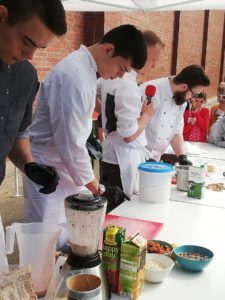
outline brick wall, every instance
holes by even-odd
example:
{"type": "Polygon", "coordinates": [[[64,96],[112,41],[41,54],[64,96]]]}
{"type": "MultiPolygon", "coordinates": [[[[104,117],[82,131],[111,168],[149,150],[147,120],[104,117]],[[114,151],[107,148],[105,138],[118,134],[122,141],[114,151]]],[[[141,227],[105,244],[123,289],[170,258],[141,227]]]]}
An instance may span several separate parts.
{"type": "MultiPolygon", "coordinates": [[[[174,28],[175,12],[115,12],[95,13],[67,12],[68,32],[64,38],[56,38],[47,49],[37,51],[33,59],[33,63],[37,67],[40,81],[55,64],[69,53],[78,48],[81,43],[89,45],[96,41],[102,33],[107,31],[116,26],[129,23],[134,25],[143,30],[153,30],[159,35],[166,46],[161,55],[160,59],[157,63],[155,68],[145,75],[138,79],[143,82],[150,79],[162,77],[171,74],[174,28]]],[[[190,64],[196,63],[201,64],[204,23],[204,11],[184,11],[180,13],[180,19],[178,36],[178,40],[176,68],[178,73],[184,67],[190,64]]],[[[214,95],[219,82],[221,62],[221,54],[224,26],[224,11],[210,11],[209,13],[205,68],[210,77],[212,82],[211,86],[207,89],[208,95],[214,95]]],[[[225,75],[225,63],[223,66],[223,79],[225,75]]]]}
{"type": "Polygon", "coordinates": [[[46,75],[49,70],[59,61],[75,49],[79,48],[80,44],[84,41],[84,27],[85,29],[84,22],[84,13],[74,12],[68,12],[67,17],[68,31],[65,37],[55,38],[47,48],[36,51],[34,56],[32,62],[38,71],[39,80],[42,80],[46,75]]]}
{"type": "MultiPolygon", "coordinates": [[[[138,79],[141,81],[145,81],[150,79],[169,75],[171,73],[172,55],[173,38],[174,12],[150,12],[146,13],[142,12],[131,12],[115,13],[105,12],[105,32],[112,28],[121,24],[131,23],[141,29],[149,29],[155,31],[161,38],[166,45],[158,62],[153,70],[138,79]]],[[[183,68],[190,64],[201,64],[203,39],[204,21],[204,11],[182,11],[180,14],[180,24],[178,36],[177,61],[177,73],[183,68]]],[[[206,64],[205,69],[210,78],[212,83],[210,87],[206,90],[208,95],[214,95],[219,81],[221,58],[221,53],[223,36],[224,16],[224,11],[210,11],[209,16],[208,31],[206,53],[206,64]]],[[[223,79],[225,75],[225,63],[223,69],[223,79]]]]}
{"type": "Polygon", "coordinates": [[[219,82],[219,75],[221,60],[221,52],[222,42],[223,30],[224,16],[224,12],[220,11],[211,11],[209,15],[209,24],[208,39],[206,57],[206,72],[211,75],[210,76],[211,81],[211,85],[209,89],[210,94],[214,94],[216,93],[216,89],[219,82]]]}
{"type": "Polygon", "coordinates": [[[177,73],[181,71],[185,66],[193,64],[201,64],[202,50],[203,31],[204,19],[204,11],[197,11],[195,12],[181,12],[180,17],[180,25],[178,41],[177,69],[177,73]]]}

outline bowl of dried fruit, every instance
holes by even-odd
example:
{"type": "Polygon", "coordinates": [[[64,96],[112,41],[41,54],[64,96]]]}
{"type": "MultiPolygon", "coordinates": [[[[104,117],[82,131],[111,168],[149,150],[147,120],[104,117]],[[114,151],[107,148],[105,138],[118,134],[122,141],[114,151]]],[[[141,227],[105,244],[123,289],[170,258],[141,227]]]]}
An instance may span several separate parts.
{"type": "Polygon", "coordinates": [[[148,240],[147,245],[147,252],[150,253],[162,254],[170,257],[173,252],[173,246],[170,244],[164,241],[160,240],[148,240]]]}
{"type": "Polygon", "coordinates": [[[184,245],[178,247],[174,249],[174,256],[179,264],[184,268],[189,270],[196,271],[200,271],[207,267],[212,260],[214,255],[212,251],[208,249],[201,246],[193,245],[184,245]]]}

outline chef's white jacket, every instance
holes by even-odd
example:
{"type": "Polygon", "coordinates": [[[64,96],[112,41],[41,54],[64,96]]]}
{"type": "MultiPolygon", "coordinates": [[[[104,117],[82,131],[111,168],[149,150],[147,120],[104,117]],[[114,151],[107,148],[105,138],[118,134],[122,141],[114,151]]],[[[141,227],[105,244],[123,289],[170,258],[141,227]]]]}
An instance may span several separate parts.
{"type": "Polygon", "coordinates": [[[154,114],[150,119],[146,128],[147,148],[152,152],[154,160],[159,160],[162,154],[164,153],[174,136],[177,135],[183,134],[183,125],[184,127],[183,114],[186,106],[186,102],[182,105],[176,105],[170,85],[169,78],[161,78],[159,79],[153,80],[143,83],[140,87],[144,99],[146,99],[145,93],[145,89],[147,85],[154,85],[156,88],[156,92],[152,100],[154,104],[154,114]]]}
{"type": "Polygon", "coordinates": [[[144,130],[137,139],[130,143],[127,143],[122,139],[131,136],[138,130],[138,120],[140,117],[142,105],[142,98],[140,90],[137,85],[136,81],[137,73],[133,70],[130,72],[125,74],[123,78],[119,78],[112,80],[104,80],[100,78],[98,82],[97,96],[102,100],[102,123],[106,137],[102,144],[102,161],[113,164],[118,164],[120,168],[121,179],[124,191],[130,196],[134,193],[138,192],[138,179],[137,168],[138,164],[144,161],[145,147],[147,143],[144,130]],[[113,96],[115,105],[114,112],[117,120],[116,123],[117,129],[109,133],[106,128],[106,124],[107,120],[105,110],[107,94],[108,93],[113,96]]]}
{"type": "Polygon", "coordinates": [[[79,50],[73,52],[57,64],[49,73],[41,85],[39,96],[39,101],[35,113],[33,122],[29,129],[29,132],[33,157],[36,162],[55,166],[60,177],[56,192],[46,195],[39,193],[39,187],[24,176],[25,216],[25,222],[36,222],[41,221],[50,222],[61,224],[64,231],[61,241],[58,245],[59,246],[67,242],[66,223],[64,208],[64,198],[69,195],[79,192],[82,187],[93,180],[94,176],[88,152],[85,145],[92,128],[92,114],[94,110],[96,97],[97,79],[96,74],[97,70],[97,66],[94,59],[86,47],[82,45],[79,50]]]}

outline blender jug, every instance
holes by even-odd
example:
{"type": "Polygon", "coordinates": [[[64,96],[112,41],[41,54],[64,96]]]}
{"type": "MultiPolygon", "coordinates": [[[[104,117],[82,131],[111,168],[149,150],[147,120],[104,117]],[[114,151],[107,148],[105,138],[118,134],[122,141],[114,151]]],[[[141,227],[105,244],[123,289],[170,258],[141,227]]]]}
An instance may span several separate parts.
{"type": "Polygon", "coordinates": [[[60,269],[60,271],[55,273],[53,277],[46,296],[46,300],[60,299],[66,297],[68,294],[67,279],[71,276],[86,274],[88,276],[94,275],[101,279],[101,292],[99,296],[101,300],[105,300],[109,299],[107,282],[105,276],[101,263],[100,254],[99,256],[98,247],[99,239],[105,216],[107,202],[106,198],[99,196],[95,196],[87,191],[82,191],[81,193],[69,196],[65,199],[65,211],[70,242],[71,250],[66,261],[60,269]]]}
{"type": "Polygon", "coordinates": [[[60,233],[60,229],[56,224],[43,223],[14,223],[10,226],[6,226],[6,250],[7,254],[12,254],[14,246],[15,233],[17,238],[19,251],[19,264],[20,268],[30,268],[34,287],[37,296],[44,296],[47,290],[53,271],[55,263],[55,259],[56,243],[60,233]]]}
{"type": "Polygon", "coordinates": [[[75,256],[80,257],[90,257],[96,254],[99,241],[100,235],[104,220],[106,210],[107,200],[102,197],[96,197],[90,194],[87,200],[87,195],[79,194],[70,196],[65,199],[65,210],[67,222],[70,241],[72,251],[75,256]]]}

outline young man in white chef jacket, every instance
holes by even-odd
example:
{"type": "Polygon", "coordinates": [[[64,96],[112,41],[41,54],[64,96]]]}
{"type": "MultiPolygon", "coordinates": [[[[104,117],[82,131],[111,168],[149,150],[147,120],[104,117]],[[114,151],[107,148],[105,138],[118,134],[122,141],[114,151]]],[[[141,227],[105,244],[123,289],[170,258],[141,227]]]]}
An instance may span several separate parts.
{"type": "Polygon", "coordinates": [[[147,102],[142,102],[142,96],[139,88],[137,84],[137,74],[143,75],[149,68],[154,68],[156,60],[159,58],[161,51],[164,45],[158,36],[153,31],[147,31],[143,33],[147,44],[148,57],[145,65],[142,69],[126,73],[124,77],[115,79],[112,81],[100,78],[98,81],[97,97],[101,98],[101,108],[102,120],[105,136],[102,146],[101,182],[106,185],[117,185],[121,187],[125,193],[129,196],[138,192],[139,188],[138,172],[137,167],[141,162],[145,161],[146,151],[145,147],[147,143],[144,130],[150,117],[152,116],[154,109],[152,104],[147,105],[147,102]]]}
{"type": "Polygon", "coordinates": [[[102,78],[111,79],[122,76],[133,68],[140,68],[144,66],[147,56],[147,51],[145,41],[141,32],[131,25],[121,25],[105,34],[99,42],[87,48],[82,44],[79,50],[73,52],[56,65],[48,74],[41,86],[38,103],[33,122],[29,130],[32,153],[37,162],[55,166],[60,178],[57,190],[50,195],[40,195],[36,186],[28,178],[24,176],[25,222],[49,222],[57,224],[62,228],[57,247],[61,246],[68,241],[64,205],[64,198],[70,195],[78,193],[84,186],[94,194],[99,195],[104,192],[104,187],[100,185],[94,174],[86,146],[86,142],[92,128],[92,115],[95,106],[97,83],[97,72],[102,78]]]}
{"type": "Polygon", "coordinates": [[[159,161],[161,156],[170,144],[178,159],[179,164],[184,165],[192,164],[191,163],[185,154],[183,134],[183,114],[186,107],[186,101],[194,97],[203,90],[204,87],[209,86],[210,82],[202,67],[198,65],[189,65],[183,69],[180,73],[175,76],[171,76],[145,82],[140,87],[143,97],[145,97],[145,89],[148,84],[156,86],[156,92],[152,100],[154,107],[154,113],[152,117],[149,121],[146,128],[147,148],[152,153],[153,157],[156,161],[159,161]]]}

